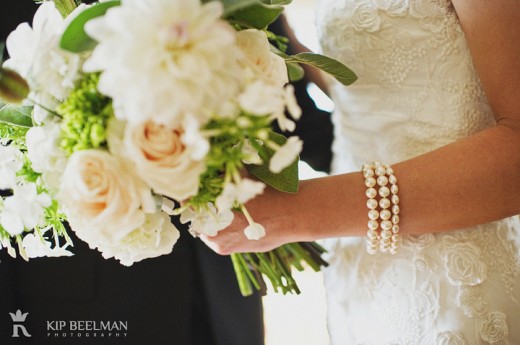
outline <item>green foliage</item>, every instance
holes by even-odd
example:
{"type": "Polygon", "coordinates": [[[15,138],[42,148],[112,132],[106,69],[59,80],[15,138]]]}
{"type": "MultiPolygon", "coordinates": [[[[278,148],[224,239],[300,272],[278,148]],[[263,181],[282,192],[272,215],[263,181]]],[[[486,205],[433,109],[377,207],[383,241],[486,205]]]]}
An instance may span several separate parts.
{"type": "Polygon", "coordinates": [[[58,114],[63,118],[61,126],[61,138],[60,147],[69,154],[79,150],[95,148],[106,147],[106,131],[108,120],[113,117],[113,112],[111,99],[101,94],[97,89],[97,85],[99,78],[99,74],[87,74],[77,88],[73,90],[69,96],[57,109],[58,114]]]}
{"type": "MultiPolygon", "coordinates": [[[[289,166],[277,174],[274,173],[269,170],[269,161],[275,152],[264,144],[264,146],[258,147],[260,154],[264,162],[262,165],[248,165],[247,168],[248,172],[270,186],[282,192],[291,193],[297,193],[299,185],[298,172],[298,158],[289,166]]],[[[270,140],[281,146],[286,142],[286,138],[282,135],[278,134],[274,132],[270,132],[269,139],[270,140]]]]}
{"type": "Polygon", "coordinates": [[[121,2],[118,0],[114,0],[96,4],[83,11],[73,19],[65,30],[61,38],[60,47],[64,49],[75,53],[79,53],[91,50],[96,46],[97,42],[87,35],[84,29],[85,24],[92,19],[104,15],[108,9],[115,6],[119,6],[121,2]]]}
{"type": "Polygon", "coordinates": [[[341,63],[336,60],[326,56],[318,54],[312,53],[302,53],[291,56],[284,55],[287,63],[302,63],[314,66],[329,74],[335,78],[344,85],[349,85],[356,81],[357,77],[355,73],[350,69],[341,63]]]}
{"type": "Polygon", "coordinates": [[[81,2],[82,1],[70,0],[52,0],[55,4],[57,10],[59,11],[63,18],[67,17],[81,2]]]}
{"type": "Polygon", "coordinates": [[[4,123],[16,126],[27,127],[33,127],[32,118],[32,114],[33,106],[17,106],[0,102],[0,123],[4,123]]]}
{"type": "Polygon", "coordinates": [[[2,122],[0,122],[0,139],[3,141],[7,141],[19,148],[25,148],[25,136],[29,128],[27,127],[23,127],[17,126],[2,122]]]}

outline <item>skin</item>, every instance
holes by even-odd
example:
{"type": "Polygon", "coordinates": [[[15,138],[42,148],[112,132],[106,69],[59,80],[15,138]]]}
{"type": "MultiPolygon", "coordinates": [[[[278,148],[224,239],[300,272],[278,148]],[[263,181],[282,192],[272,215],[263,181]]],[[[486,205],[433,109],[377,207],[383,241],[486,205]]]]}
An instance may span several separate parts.
{"type": "MultiPolygon", "coordinates": [[[[520,0],[452,0],[467,39],[473,59],[483,87],[497,122],[496,126],[421,156],[393,165],[398,180],[401,211],[401,234],[417,234],[449,231],[497,220],[520,213],[520,43],[520,0]]],[[[237,213],[233,224],[214,237],[202,236],[202,240],[217,253],[225,255],[235,252],[258,252],[270,250],[288,242],[310,241],[332,237],[353,236],[366,236],[367,213],[365,189],[362,176],[359,172],[303,181],[300,186],[300,191],[293,195],[277,192],[269,189],[246,205],[252,217],[266,228],[266,236],[258,241],[247,240],[242,231],[248,224],[243,215],[237,213]]]]}

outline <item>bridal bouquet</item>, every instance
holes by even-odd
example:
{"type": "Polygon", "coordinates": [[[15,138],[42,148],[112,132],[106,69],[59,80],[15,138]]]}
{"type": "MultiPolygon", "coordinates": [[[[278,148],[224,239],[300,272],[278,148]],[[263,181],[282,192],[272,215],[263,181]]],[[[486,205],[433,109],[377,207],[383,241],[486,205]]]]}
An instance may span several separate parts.
{"type": "MultiPolygon", "coordinates": [[[[345,84],[353,82],[356,76],[342,64],[324,56],[308,53],[289,56],[284,53],[285,39],[268,31],[268,26],[291,0],[111,0],[87,5],[75,0],[54,0],[41,3],[31,25],[24,23],[11,33],[6,42],[9,59],[1,64],[0,77],[0,127],[0,243],[13,257],[17,252],[24,258],[70,255],[71,240],[64,224],[68,223],[76,235],[107,258],[115,258],[125,265],[171,252],[180,234],[169,218],[176,214],[184,224],[189,222],[191,234],[215,235],[231,223],[235,212],[243,212],[249,223],[243,233],[251,240],[259,240],[266,231],[245,208],[247,201],[262,193],[267,184],[283,192],[296,192],[298,188],[298,154],[303,144],[297,136],[286,138],[270,130],[274,121],[283,131],[291,131],[301,113],[288,80],[302,77],[301,63],[310,64],[329,72],[345,84]]],[[[319,257],[324,251],[315,243],[294,243],[267,253],[233,254],[232,259],[242,293],[248,296],[253,288],[264,289],[263,275],[268,277],[276,291],[299,292],[291,274],[291,267],[301,269],[304,261],[316,270],[326,263],[319,257]]]]}

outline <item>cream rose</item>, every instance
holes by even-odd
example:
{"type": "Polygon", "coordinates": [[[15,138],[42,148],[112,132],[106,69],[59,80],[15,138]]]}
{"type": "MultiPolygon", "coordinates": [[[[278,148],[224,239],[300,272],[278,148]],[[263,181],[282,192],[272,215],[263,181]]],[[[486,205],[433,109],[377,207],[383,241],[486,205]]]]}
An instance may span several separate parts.
{"type": "Polygon", "coordinates": [[[147,214],[145,222],[136,229],[123,238],[116,246],[108,246],[100,245],[98,249],[101,251],[104,258],[114,258],[120,261],[124,266],[129,266],[144,259],[151,258],[171,253],[174,245],[180,236],[178,229],[172,224],[168,215],[163,212],[159,212],[152,214],[147,214]]]}
{"type": "Polygon", "coordinates": [[[447,272],[447,276],[451,283],[455,285],[468,285],[472,286],[480,283],[486,279],[487,275],[487,267],[480,259],[480,249],[474,244],[466,242],[456,242],[446,247],[445,265],[447,272]]]}
{"type": "Polygon", "coordinates": [[[114,244],[142,225],[145,220],[145,212],[153,212],[155,208],[155,203],[149,189],[131,171],[121,160],[105,151],[97,150],[76,151],[70,157],[63,175],[58,199],[65,207],[65,212],[72,228],[77,234],[79,238],[87,242],[92,247],[97,247],[102,244],[114,244]]]}
{"type": "Polygon", "coordinates": [[[488,343],[497,345],[500,344],[506,344],[508,334],[508,330],[507,319],[506,315],[500,312],[491,312],[483,322],[481,326],[480,333],[483,340],[488,343]]]}
{"type": "Polygon", "coordinates": [[[237,43],[239,47],[245,54],[247,64],[246,67],[250,68],[256,78],[260,78],[269,84],[276,86],[281,87],[288,83],[288,77],[286,64],[284,59],[277,55],[271,52],[269,42],[264,31],[253,29],[239,31],[237,34],[237,43]]]}
{"type": "Polygon", "coordinates": [[[352,18],[352,23],[353,27],[356,31],[360,31],[375,32],[379,30],[381,25],[381,18],[378,13],[378,9],[372,5],[361,3],[354,10],[352,18]]]}
{"type": "MultiPolygon", "coordinates": [[[[200,174],[204,172],[206,167],[202,159],[207,149],[207,142],[201,135],[186,132],[187,126],[172,129],[165,126],[148,121],[140,124],[127,124],[124,135],[123,144],[119,149],[123,150],[122,154],[135,163],[136,173],[157,193],[181,201],[194,195],[198,192],[200,174]]],[[[188,131],[199,131],[191,126],[188,131]]],[[[114,149],[118,151],[118,145],[114,145],[114,149]]]]}

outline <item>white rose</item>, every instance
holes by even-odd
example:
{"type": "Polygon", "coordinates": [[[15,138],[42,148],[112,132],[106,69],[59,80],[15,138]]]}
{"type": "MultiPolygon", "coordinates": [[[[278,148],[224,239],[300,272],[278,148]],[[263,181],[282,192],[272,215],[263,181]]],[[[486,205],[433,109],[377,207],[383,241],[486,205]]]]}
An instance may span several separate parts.
{"type": "Polygon", "coordinates": [[[246,67],[250,68],[253,73],[254,77],[258,78],[274,86],[281,87],[288,83],[288,75],[285,60],[281,57],[273,53],[270,48],[270,44],[264,31],[253,29],[239,31],[237,34],[237,44],[244,53],[245,57],[246,67]]]}
{"type": "Polygon", "coordinates": [[[474,286],[464,286],[459,289],[458,302],[459,306],[463,309],[465,314],[469,317],[474,318],[483,318],[487,311],[488,306],[487,302],[483,298],[483,294],[482,289],[480,285],[474,286]]]}
{"type": "Polygon", "coordinates": [[[354,10],[352,17],[352,24],[355,30],[358,31],[376,32],[380,29],[381,19],[378,13],[378,9],[371,5],[364,3],[360,3],[354,10]]]}
{"type": "MultiPolygon", "coordinates": [[[[164,195],[179,201],[184,200],[198,193],[199,177],[205,170],[206,166],[200,156],[205,155],[208,145],[206,139],[199,135],[193,134],[189,135],[190,145],[186,145],[183,139],[185,132],[184,128],[173,129],[149,121],[141,124],[127,124],[125,131],[122,148],[115,144],[111,147],[118,153],[123,155],[135,163],[136,172],[156,193],[164,195]],[[201,151],[199,143],[201,140],[204,147],[201,151]],[[122,152],[117,152],[119,150],[125,150],[122,152]],[[195,160],[193,156],[200,159],[195,160]]],[[[116,135],[109,129],[109,143],[118,139],[110,136],[116,135]]]]}
{"type": "Polygon", "coordinates": [[[447,331],[445,332],[440,333],[437,335],[436,344],[439,345],[467,345],[467,343],[463,335],[459,334],[452,333],[452,332],[447,331]]]}
{"type": "Polygon", "coordinates": [[[506,315],[500,312],[491,312],[483,322],[481,326],[480,333],[481,336],[484,341],[490,344],[506,344],[508,334],[508,330],[507,319],[506,315]]]}
{"type": "Polygon", "coordinates": [[[124,266],[129,266],[144,259],[151,258],[171,253],[174,245],[180,236],[178,229],[172,224],[168,215],[163,212],[158,212],[151,214],[147,214],[144,222],[133,231],[123,238],[114,246],[106,246],[103,244],[99,245],[98,249],[102,254],[104,258],[114,258],[120,261],[124,266]]]}
{"type": "Polygon", "coordinates": [[[97,150],[76,151],[71,155],[63,175],[60,191],[58,198],[65,206],[65,210],[69,223],[80,239],[84,240],[92,247],[96,247],[101,244],[108,244],[119,243],[123,238],[143,224],[145,220],[145,212],[155,212],[155,203],[148,187],[143,184],[121,160],[105,151],[97,150]]]}
{"type": "Polygon", "coordinates": [[[467,242],[456,242],[446,246],[445,247],[446,254],[445,259],[445,264],[447,272],[447,276],[451,283],[455,285],[468,285],[472,286],[480,283],[486,279],[487,275],[487,267],[480,259],[480,249],[475,244],[467,242]]]}

